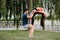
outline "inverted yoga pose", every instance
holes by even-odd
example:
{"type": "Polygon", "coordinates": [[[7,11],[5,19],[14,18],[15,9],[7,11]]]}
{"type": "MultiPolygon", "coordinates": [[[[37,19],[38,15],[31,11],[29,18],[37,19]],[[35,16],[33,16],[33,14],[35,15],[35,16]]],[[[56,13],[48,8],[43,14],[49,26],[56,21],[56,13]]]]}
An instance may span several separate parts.
{"type": "Polygon", "coordinates": [[[44,22],[46,17],[46,13],[45,13],[43,8],[42,7],[38,7],[36,8],[31,12],[32,16],[31,14],[32,18],[31,20],[30,18],[32,26],[34,23],[34,16],[37,14],[42,14],[41,21],[40,23],[44,31],[45,27],[45,26],[44,22]]]}

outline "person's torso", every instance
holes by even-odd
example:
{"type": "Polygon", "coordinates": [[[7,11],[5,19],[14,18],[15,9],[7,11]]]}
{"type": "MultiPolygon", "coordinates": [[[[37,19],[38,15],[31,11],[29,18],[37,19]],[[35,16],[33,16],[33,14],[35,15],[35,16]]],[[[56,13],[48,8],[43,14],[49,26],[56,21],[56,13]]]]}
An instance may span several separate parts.
{"type": "Polygon", "coordinates": [[[27,14],[23,14],[23,26],[29,23],[28,22],[27,14]]]}

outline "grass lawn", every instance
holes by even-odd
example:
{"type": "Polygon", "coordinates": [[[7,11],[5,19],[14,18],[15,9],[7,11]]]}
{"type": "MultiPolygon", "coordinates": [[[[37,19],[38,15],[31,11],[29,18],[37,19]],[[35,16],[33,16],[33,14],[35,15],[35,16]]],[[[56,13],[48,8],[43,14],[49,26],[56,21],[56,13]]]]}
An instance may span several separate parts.
{"type": "Polygon", "coordinates": [[[28,31],[15,30],[10,30],[12,31],[0,31],[0,40],[60,40],[60,32],[52,32],[40,31],[35,31],[34,33],[34,37],[30,38],[28,36],[28,31]]]}

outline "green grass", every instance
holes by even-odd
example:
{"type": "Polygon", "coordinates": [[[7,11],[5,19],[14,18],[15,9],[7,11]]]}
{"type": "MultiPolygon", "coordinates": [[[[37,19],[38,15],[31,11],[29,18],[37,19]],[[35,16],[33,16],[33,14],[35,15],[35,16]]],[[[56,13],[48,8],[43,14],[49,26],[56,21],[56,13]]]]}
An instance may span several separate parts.
{"type": "Polygon", "coordinates": [[[34,37],[30,38],[28,36],[28,31],[15,30],[11,31],[13,30],[9,31],[0,31],[0,40],[60,40],[60,32],[52,32],[40,31],[35,31],[34,33],[34,37]]]}

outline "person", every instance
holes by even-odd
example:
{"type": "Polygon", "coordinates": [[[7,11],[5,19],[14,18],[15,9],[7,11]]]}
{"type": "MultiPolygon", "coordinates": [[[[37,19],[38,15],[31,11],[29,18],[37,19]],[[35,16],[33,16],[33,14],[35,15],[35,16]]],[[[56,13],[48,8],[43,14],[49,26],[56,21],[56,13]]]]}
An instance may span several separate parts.
{"type": "Polygon", "coordinates": [[[47,16],[46,13],[45,13],[43,8],[41,7],[37,7],[38,12],[41,14],[42,14],[41,20],[40,24],[41,24],[43,30],[45,30],[45,24],[44,24],[46,16],[47,16]]]}
{"type": "Polygon", "coordinates": [[[46,17],[46,15],[43,8],[41,7],[36,7],[35,9],[36,11],[33,15],[32,19],[32,23],[31,23],[33,26],[34,22],[34,16],[37,14],[42,14],[41,21],[42,22],[40,22],[43,29],[44,31],[45,27],[45,26],[44,22],[46,17]]]}
{"type": "Polygon", "coordinates": [[[29,33],[29,37],[33,37],[34,27],[32,24],[28,24],[28,20],[32,18],[29,14],[29,9],[25,9],[24,11],[23,18],[23,27],[28,28],[29,33]]]}

